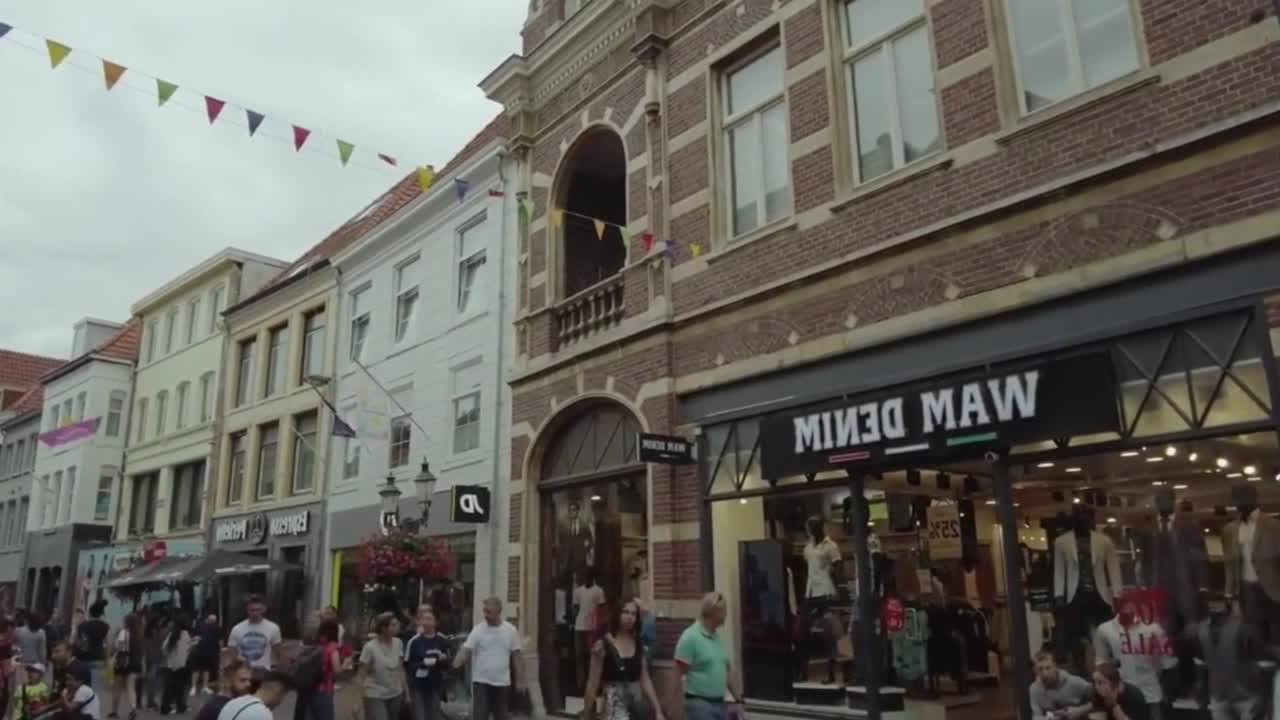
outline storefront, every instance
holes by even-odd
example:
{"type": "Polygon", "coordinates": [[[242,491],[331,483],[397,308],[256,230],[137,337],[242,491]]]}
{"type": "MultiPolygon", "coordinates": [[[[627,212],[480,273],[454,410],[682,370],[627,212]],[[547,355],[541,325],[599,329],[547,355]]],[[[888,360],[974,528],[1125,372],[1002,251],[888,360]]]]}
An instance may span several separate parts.
{"type": "Polygon", "coordinates": [[[321,547],[324,534],[325,515],[322,502],[276,510],[219,518],[211,524],[209,545],[211,549],[222,549],[290,564],[303,569],[283,572],[265,572],[221,579],[216,590],[220,606],[225,608],[228,626],[243,618],[243,599],[250,595],[260,595],[267,599],[270,608],[268,615],[278,623],[287,639],[300,637],[303,619],[318,606],[317,599],[322,598],[320,580],[323,574],[321,547]]]}
{"type": "MultiPolygon", "coordinates": [[[[1123,673],[1146,664],[1158,680],[1141,683],[1148,700],[1183,710],[1200,707],[1193,691],[1205,657],[1200,631],[1215,639],[1237,604],[1245,627],[1273,644],[1280,643],[1280,450],[1278,443],[1276,365],[1264,303],[1280,276],[1280,253],[1274,249],[1202,264],[1193,272],[1171,273],[683,398],[682,414],[700,427],[704,576],[732,599],[725,634],[743,668],[746,696],[767,709],[864,708],[871,718],[908,712],[963,714],[966,707],[987,717],[1026,717],[1033,658],[1046,649],[1069,671],[1089,679],[1098,659],[1119,658],[1123,673]]],[[[1247,688],[1257,697],[1271,692],[1261,679],[1247,688]]]]}
{"type": "Polygon", "coordinates": [[[77,600],[75,580],[81,570],[78,565],[79,556],[87,549],[106,549],[110,542],[110,527],[95,525],[74,524],[27,533],[23,556],[24,572],[18,594],[20,607],[41,609],[51,615],[55,613],[62,618],[69,618],[77,600]]]}
{"type": "Polygon", "coordinates": [[[185,597],[175,591],[166,590],[144,593],[136,597],[130,595],[110,591],[107,586],[110,579],[118,574],[144,567],[167,557],[184,557],[204,554],[204,544],[201,539],[155,540],[144,542],[118,543],[110,547],[85,549],[80,552],[74,589],[74,607],[88,609],[94,602],[105,601],[104,618],[115,627],[137,605],[168,605],[198,612],[202,607],[202,595],[198,590],[185,597]]]}

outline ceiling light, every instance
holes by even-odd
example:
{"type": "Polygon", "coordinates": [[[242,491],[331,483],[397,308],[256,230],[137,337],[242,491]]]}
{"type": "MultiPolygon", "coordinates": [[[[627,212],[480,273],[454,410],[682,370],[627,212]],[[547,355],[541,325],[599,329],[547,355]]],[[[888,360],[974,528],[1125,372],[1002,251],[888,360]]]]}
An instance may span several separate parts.
{"type": "Polygon", "coordinates": [[[1257,467],[1251,464],[1244,466],[1243,471],[1246,475],[1257,475],[1257,467]]]}
{"type": "Polygon", "coordinates": [[[1261,481],[1261,477],[1259,476],[1251,476],[1247,478],[1249,482],[1257,482],[1261,481]]]}
{"type": "Polygon", "coordinates": [[[1107,520],[1108,523],[1113,524],[1117,523],[1118,521],[1116,517],[1108,517],[1107,520]]]}
{"type": "Polygon", "coordinates": [[[1198,454],[1197,452],[1193,452],[1188,455],[1188,460],[1192,462],[1196,462],[1198,459],[1198,454]]]}
{"type": "Polygon", "coordinates": [[[1068,473],[1078,473],[1082,471],[1082,468],[1078,467],[1069,467],[1064,470],[1068,473]]]}
{"type": "Polygon", "coordinates": [[[996,505],[996,501],[993,499],[989,499],[991,500],[987,500],[985,504],[991,506],[992,506],[996,505]]]}
{"type": "Polygon", "coordinates": [[[747,498],[741,498],[740,500],[740,504],[743,505],[749,504],[747,498]]]}
{"type": "Polygon", "coordinates": [[[1152,481],[1152,486],[1160,487],[1165,485],[1165,482],[1160,480],[1155,480],[1157,481],[1152,481]]]}
{"type": "Polygon", "coordinates": [[[591,496],[591,500],[594,502],[598,502],[602,501],[602,497],[600,495],[596,494],[591,496]]]}
{"type": "Polygon", "coordinates": [[[1037,465],[1038,468],[1050,468],[1054,467],[1054,462],[1042,462],[1037,465]]]}
{"type": "Polygon", "coordinates": [[[1231,478],[1238,478],[1243,476],[1243,473],[1237,472],[1227,473],[1226,477],[1231,478]]]}
{"type": "Polygon", "coordinates": [[[1081,498],[1077,497],[1073,499],[1073,504],[1080,504],[1081,502],[1081,498]]]}
{"type": "Polygon", "coordinates": [[[1121,457],[1134,457],[1139,455],[1139,451],[1134,451],[1126,451],[1121,453],[1121,457]]]}
{"type": "Polygon", "coordinates": [[[1220,468],[1227,468],[1230,464],[1228,460],[1224,457],[1220,457],[1215,460],[1215,464],[1220,468]]]}
{"type": "Polygon", "coordinates": [[[1158,456],[1146,457],[1146,461],[1150,463],[1158,463],[1164,461],[1164,457],[1158,456]]]}
{"type": "Polygon", "coordinates": [[[1177,455],[1177,448],[1172,445],[1168,445],[1165,450],[1165,455],[1169,457],[1173,457],[1177,455]]]}
{"type": "Polygon", "coordinates": [[[1188,489],[1188,485],[1184,484],[1178,484],[1174,486],[1175,491],[1176,490],[1184,490],[1188,489]]]}
{"type": "Polygon", "coordinates": [[[1211,531],[1207,527],[1203,529],[1203,531],[1206,535],[1207,534],[1211,531]]]}

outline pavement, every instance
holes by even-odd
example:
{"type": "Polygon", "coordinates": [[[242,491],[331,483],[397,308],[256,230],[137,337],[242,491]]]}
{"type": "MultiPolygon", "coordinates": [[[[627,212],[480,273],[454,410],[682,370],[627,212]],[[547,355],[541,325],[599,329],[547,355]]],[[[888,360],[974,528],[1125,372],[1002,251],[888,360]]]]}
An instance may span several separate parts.
{"type": "MultiPolygon", "coordinates": [[[[362,697],[358,687],[352,683],[339,684],[335,699],[336,711],[334,720],[352,720],[355,716],[355,710],[362,704],[362,697]]],[[[188,697],[188,711],[182,714],[172,713],[166,717],[155,711],[139,710],[139,720],[190,720],[210,696],[199,694],[194,697],[188,697]]],[[[466,704],[446,703],[444,709],[447,720],[466,720],[470,709],[466,704]]],[[[295,695],[290,694],[289,699],[274,712],[276,720],[293,720],[295,695]]],[[[109,688],[104,686],[96,689],[103,702],[104,720],[105,714],[110,711],[111,694],[109,688]]],[[[128,717],[123,711],[122,716],[128,717]]]]}

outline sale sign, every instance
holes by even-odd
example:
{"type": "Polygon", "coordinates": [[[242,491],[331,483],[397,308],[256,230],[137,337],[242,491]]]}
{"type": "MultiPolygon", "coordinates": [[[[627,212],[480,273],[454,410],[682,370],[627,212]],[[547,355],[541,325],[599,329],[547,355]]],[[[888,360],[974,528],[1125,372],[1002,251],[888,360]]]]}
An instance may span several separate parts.
{"type": "Polygon", "coordinates": [[[963,547],[958,505],[948,505],[930,506],[927,511],[927,542],[931,560],[961,559],[963,547]]]}
{"type": "Polygon", "coordinates": [[[898,597],[885,597],[881,605],[881,623],[883,630],[886,634],[894,634],[902,631],[905,626],[905,606],[898,597]]]}

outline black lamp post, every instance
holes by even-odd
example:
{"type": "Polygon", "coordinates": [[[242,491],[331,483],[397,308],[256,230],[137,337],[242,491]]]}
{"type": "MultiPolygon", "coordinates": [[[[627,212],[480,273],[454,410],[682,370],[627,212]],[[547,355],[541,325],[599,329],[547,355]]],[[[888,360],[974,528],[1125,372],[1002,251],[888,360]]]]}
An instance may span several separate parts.
{"type": "Polygon", "coordinates": [[[411,533],[417,533],[426,529],[428,523],[433,494],[437,479],[429,468],[429,464],[424,458],[419,474],[414,477],[415,488],[421,510],[419,518],[399,518],[399,501],[402,495],[396,484],[395,475],[388,475],[385,482],[379,491],[384,522],[387,527],[403,527],[411,533]]]}

